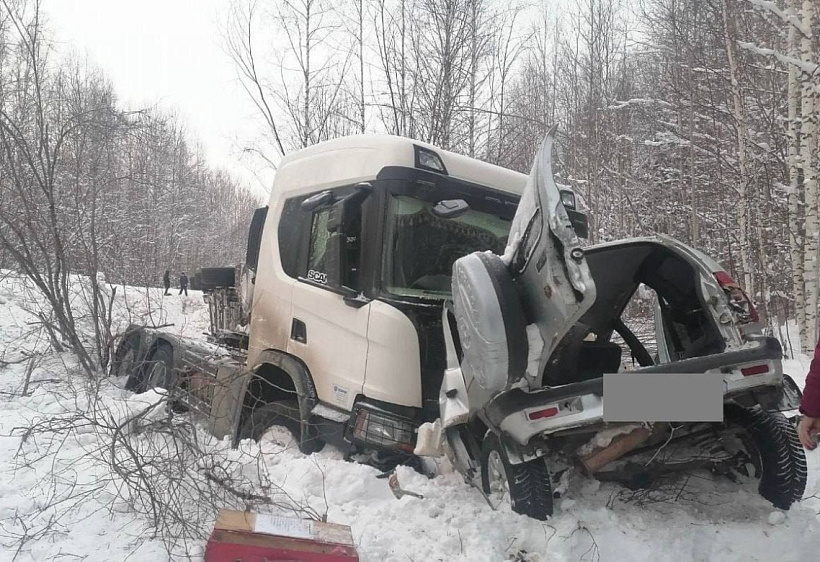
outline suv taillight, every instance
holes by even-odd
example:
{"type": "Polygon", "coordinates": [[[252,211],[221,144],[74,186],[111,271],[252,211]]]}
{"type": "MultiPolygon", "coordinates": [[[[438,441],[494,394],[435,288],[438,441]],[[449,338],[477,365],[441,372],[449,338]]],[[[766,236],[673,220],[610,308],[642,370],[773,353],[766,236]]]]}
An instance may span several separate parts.
{"type": "Polygon", "coordinates": [[[740,285],[726,272],[722,271],[714,273],[716,279],[728,296],[730,305],[742,323],[753,323],[759,321],[759,316],[757,311],[750,298],[740,285]]]}

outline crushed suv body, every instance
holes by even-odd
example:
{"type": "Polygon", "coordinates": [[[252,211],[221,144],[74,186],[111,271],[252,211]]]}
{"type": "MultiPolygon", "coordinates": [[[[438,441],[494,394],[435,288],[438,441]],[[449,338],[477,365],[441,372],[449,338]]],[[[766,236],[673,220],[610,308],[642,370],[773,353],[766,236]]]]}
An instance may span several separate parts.
{"type": "MultiPolygon", "coordinates": [[[[454,262],[452,305],[447,308],[443,324],[448,344],[448,367],[440,397],[442,417],[439,425],[422,427],[425,445],[431,442],[429,433],[443,429],[455,467],[486,493],[508,494],[516,510],[541,519],[552,513],[551,465],[562,471],[573,464],[601,478],[645,485],[668,471],[702,468],[733,476],[737,473],[759,477],[759,493],[783,509],[802,497],[806,481],[806,463],[793,426],[779,412],[796,409],[800,390],[782,371],[780,345],[776,339],[763,336],[751,300],[714,260],[667,236],[630,239],[582,248],[565,212],[551,169],[552,138],[547,138],[536,161],[512,227],[505,258],[487,253],[473,253],[454,262]],[[707,421],[694,417],[649,419],[641,402],[618,423],[608,423],[605,409],[606,383],[617,384],[616,374],[625,370],[663,388],[674,380],[707,393],[700,395],[718,405],[717,414],[707,421]],[[657,348],[654,356],[628,325],[627,308],[634,298],[652,300],[657,348]],[[682,449],[697,441],[698,450],[667,463],[658,458],[657,450],[666,447],[682,449]],[[626,369],[623,351],[633,360],[633,368],[626,369]],[[648,451],[650,460],[636,463],[637,456],[648,451]]],[[[681,410],[678,396],[660,391],[645,400],[657,402],[648,406],[681,410]]],[[[699,403],[681,408],[694,413],[699,403]]]]}

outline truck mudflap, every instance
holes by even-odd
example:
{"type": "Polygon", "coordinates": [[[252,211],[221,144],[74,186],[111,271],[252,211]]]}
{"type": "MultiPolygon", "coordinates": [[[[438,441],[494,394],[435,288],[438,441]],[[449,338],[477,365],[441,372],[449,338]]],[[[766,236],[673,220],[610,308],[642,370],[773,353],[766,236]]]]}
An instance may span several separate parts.
{"type": "MultiPolygon", "coordinates": [[[[498,428],[520,445],[526,446],[533,436],[603,422],[603,377],[595,379],[527,392],[518,388],[499,393],[484,407],[484,416],[491,426],[498,428]]],[[[785,411],[793,409],[800,391],[791,379],[783,375],[780,366],[783,351],[777,339],[765,337],[756,339],[743,348],[709,356],[695,358],[639,369],[635,372],[662,373],[688,373],[723,372],[725,384],[724,400],[734,400],[744,405],[757,402],[766,409],[785,411]],[[748,376],[743,369],[758,369],[762,372],[751,370],[748,376]]]]}

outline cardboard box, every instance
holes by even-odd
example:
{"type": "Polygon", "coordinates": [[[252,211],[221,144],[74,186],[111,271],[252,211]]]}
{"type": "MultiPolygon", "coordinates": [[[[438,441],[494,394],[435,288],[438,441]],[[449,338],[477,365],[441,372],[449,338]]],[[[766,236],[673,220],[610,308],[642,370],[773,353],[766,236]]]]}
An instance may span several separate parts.
{"type": "Polygon", "coordinates": [[[205,557],[205,562],[271,562],[275,561],[324,562],[350,562],[359,560],[349,527],[335,524],[295,518],[229,510],[222,510],[219,514],[215,527],[207,543],[205,557]]]}

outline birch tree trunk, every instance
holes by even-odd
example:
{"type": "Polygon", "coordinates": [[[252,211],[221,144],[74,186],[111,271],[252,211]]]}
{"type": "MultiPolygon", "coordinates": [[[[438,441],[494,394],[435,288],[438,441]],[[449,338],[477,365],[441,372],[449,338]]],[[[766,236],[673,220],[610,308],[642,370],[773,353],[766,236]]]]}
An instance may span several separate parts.
{"type": "Polygon", "coordinates": [[[304,80],[303,124],[302,147],[308,147],[311,143],[311,137],[312,133],[310,113],[311,101],[311,69],[310,65],[311,47],[311,43],[313,32],[311,25],[311,7],[312,0],[308,0],[304,5],[304,63],[302,68],[304,80]]]}
{"type": "MultiPolygon", "coordinates": [[[[800,345],[809,350],[818,340],[817,322],[818,318],[818,236],[820,236],[820,224],[818,220],[818,189],[814,156],[816,128],[814,77],[803,70],[802,75],[801,135],[801,160],[805,197],[805,233],[804,260],[806,336],[800,345]]],[[[801,42],[801,60],[808,66],[812,66],[812,43],[813,37],[812,30],[815,8],[814,0],[804,0],[802,7],[802,18],[803,36],[801,42]]]]}
{"type": "Polygon", "coordinates": [[[359,89],[358,93],[359,99],[359,130],[363,135],[366,131],[366,108],[365,91],[364,36],[364,0],[358,0],[355,6],[357,12],[358,38],[357,36],[358,46],[359,70],[359,89]]]}
{"type": "MultiPolygon", "coordinates": [[[[801,95],[799,76],[799,69],[791,63],[788,70],[788,165],[789,175],[788,218],[790,252],[792,268],[792,282],[797,325],[799,331],[802,350],[807,348],[806,339],[806,313],[804,294],[804,259],[803,250],[804,236],[802,218],[803,194],[801,190],[800,173],[800,144],[798,128],[798,113],[801,95]]],[[[788,38],[788,54],[795,59],[799,58],[797,31],[795,25],[789,25],[788,38]]],[[[789,14],[796,15],[799,0],[789,0],[789,14]]]]}
{"type": "Polygon", "coordinates": [[[735,55],[735,41],[730,28],[729,0],[724,0],[723,7],[724,40],[730,73],[733,104],[733,116],[736,123],[738,164],[740,177],[736,183],[738,187],[737,204],[738,239],[740,250],[744,284],[746,290],[751,294],[755,294],[754,279],[752,272],[750,241],[748,234],[748,193],[751,180],[749,168],[748,131],[742,92],[738,78],[738,70],[735,55]]]}
{"type": "Polygon", "coordinates": [[[468,101],[469,105],[468,110],[469,115],[468,120],[468,155],[475,158],[476,150],[476,99],[478,63],[478,34],[477,30],[478,24],[478,2],[474,1],[470,5],[470,69],[468,101]]]}

